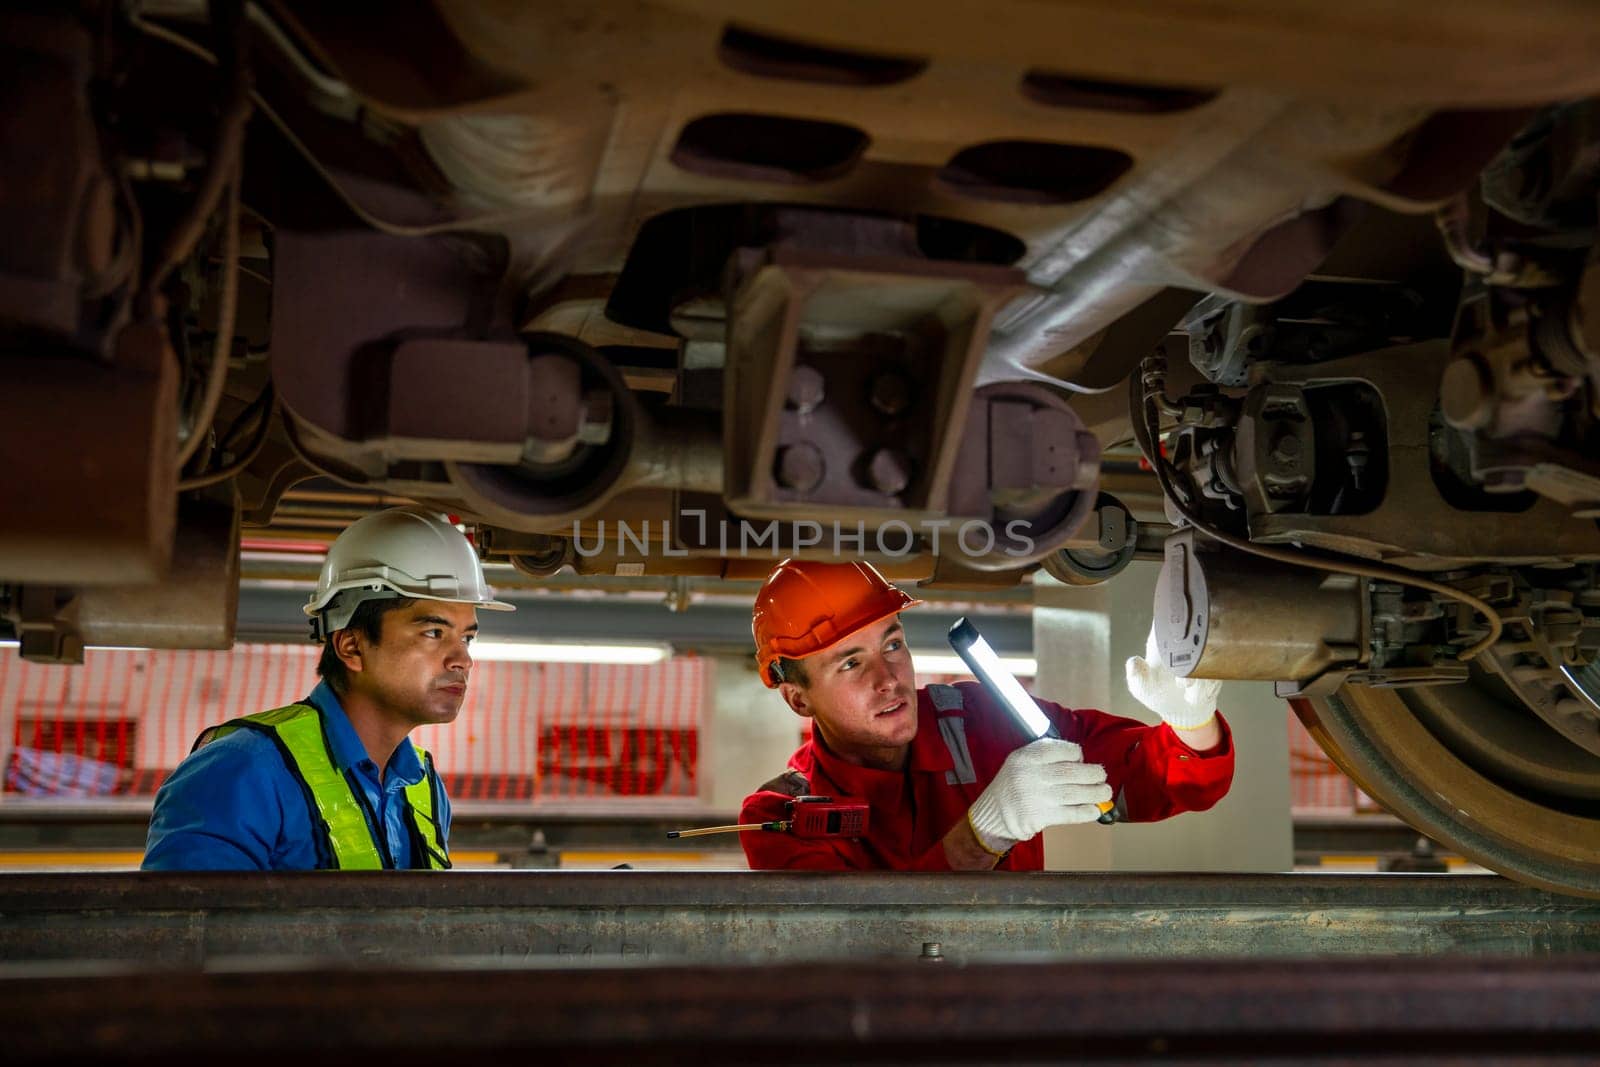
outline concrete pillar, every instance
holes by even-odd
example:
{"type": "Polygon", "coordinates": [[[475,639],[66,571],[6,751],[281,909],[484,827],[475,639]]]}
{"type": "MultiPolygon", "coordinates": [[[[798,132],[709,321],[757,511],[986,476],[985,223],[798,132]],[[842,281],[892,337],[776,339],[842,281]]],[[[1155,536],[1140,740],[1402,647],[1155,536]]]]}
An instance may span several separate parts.
{"type": "MultiPolygon", "coordinates": [[[[1270,683],[1230,682],[1224,684],[1218,704],[1232,729],[1236,748],[1236,774],[1229,794],[1207,813],[1188,813],[1159,823],[1076,826],[1052,829],[1045,834],[1047,869],[1073,870],[1274,872],[1292,869],[1293,850],[1288,763],[1287,706],[1273,694],[1270,683]]],[[[1152,723],[1160,721],[1127,693],[1123,664],[1128,657],[1143,654],[1159,563],[1137,561],[1111,582],[1092,588],[1067,587],[1036,571],[1035,620],[1036,694],[1071,707],[1090,707],[1152,723]]]]}
{"type": "Polygon", "coordinates": [[[705,795],[710,813],[735,815],[744,797],[785,770],[790,755],[797,749],[803,722],[785,704],[776,691],[766,688],[758,677],[753,656],[715,655],[712,702],[701,742],[701,774],[705,775],[705,795]]]}

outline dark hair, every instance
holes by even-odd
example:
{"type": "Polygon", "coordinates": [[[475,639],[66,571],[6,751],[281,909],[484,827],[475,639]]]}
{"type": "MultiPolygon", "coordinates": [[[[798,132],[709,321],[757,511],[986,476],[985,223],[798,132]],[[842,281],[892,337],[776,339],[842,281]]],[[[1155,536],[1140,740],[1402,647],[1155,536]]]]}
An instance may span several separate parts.
{"type": "Polygon", "coordinates": [[[804,686],[809,686],[809,678],[803,661],[780,656],[774,663],[774,672],[780,682],[788,682],[804,686]]]}
{"type": "MultiPolygon", "coordinates": [[[[383,618],[390,612],[404,608],[416,602],[415,598],[392,597],[380,599],[371,599],[360,602],[344,629],[359,629],[374,645],[380,642],[383,618]]],[[[349,672],[333,647],[333,636],[331,633],[324,643],[316,671],[336,693],[343,694],[348,690],[349,672]]]]}

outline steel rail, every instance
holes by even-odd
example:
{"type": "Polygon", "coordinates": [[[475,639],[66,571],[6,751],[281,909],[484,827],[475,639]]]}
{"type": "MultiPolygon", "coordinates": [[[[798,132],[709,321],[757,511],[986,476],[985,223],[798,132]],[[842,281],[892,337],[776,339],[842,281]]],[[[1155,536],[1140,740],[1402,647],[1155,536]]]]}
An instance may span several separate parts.
{"type": "Polygon", "coordinates": [[[914,959],[925,942],[937,942],[951,961],[1183,958],[1457,954],[1544,957],[1600,952],[1600,902],[1548,893],[1489,876],[1201,875],[1072,874],[958,875],[607,871],[242,874],[21,874],[0,878],[0,961],[202,969],[220,961],[282,956],[360,965],[402,966],[419,960],[557,965],[574,962],[706,964],[914,959]]]}
{"type": "Polygon", "coordinates": [[[213,1061],[231,1063],[350,1063],[360,1054],[403,1063],[462,1062],[488,1053],[542,1056],[500,1062],[664,1063],[669,1062],[829,1063],[1183,1060],[1187,1063],[1287,1062],[1387,1063],[1420,1053],[1449,1062],[1577,1063],[1587,1061],[1600,1041],[1600,959],[1456,960],[1213,961],[1201,970],[1166,961],[955,966],[928,962],[554,970],[429,968],[372,972],[276,968],[134,980],[130,975],[0,981],[0,1017],[8,1063],[213,1061]]]}

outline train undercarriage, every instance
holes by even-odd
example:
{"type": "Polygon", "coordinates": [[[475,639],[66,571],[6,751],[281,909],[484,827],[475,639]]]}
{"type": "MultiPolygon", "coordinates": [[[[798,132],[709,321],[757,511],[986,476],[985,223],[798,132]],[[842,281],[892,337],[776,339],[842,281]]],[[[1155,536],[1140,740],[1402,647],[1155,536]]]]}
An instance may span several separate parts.
{"type": "Polygon", "coordinates": [[[952,587],[1009,587],[1038,570],[1073,585],[1111,581],[1135,557],[1163,560],[1154,620],[1163,653],[1179,674],[1272,681],[1346,773],[1395,813],[1495,870],[1548,888],[1600,897],[1600,69],[1600,23],[1571,3],[1480,1],[1402,13],[1240,0],[1154,19],[1147,5],[887,5],[407,0],[375,12],[336,4],[164,2],[14,6],[4,14],[0,294],[0,628],[31,660],[73,662],[87,644],[226,648],[233,638],[241,530],[273,534],[284,495],[316,478],[436,506],[471,527],[483,554],[529,574],[755,577],[784,555],[863,554],[897,577],[952,587]]]}

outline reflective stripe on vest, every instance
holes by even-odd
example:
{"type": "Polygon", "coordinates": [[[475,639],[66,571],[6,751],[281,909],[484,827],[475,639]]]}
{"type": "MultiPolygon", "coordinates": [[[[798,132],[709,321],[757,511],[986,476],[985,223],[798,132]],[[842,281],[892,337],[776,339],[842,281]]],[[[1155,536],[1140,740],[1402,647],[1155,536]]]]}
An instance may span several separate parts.
{"type": "Polygon", "coordinates": [[[425,854],[428,869],[450,869],[452,865],[448,857],[448,851],[443,829],[436,817],[434,804],[436,784],[438,780],[431,754],[419,746],[414,747],[425,771],[422,780],[403,789],[411,819],[411,827],[415,832],[413,843],[413,864],[420,866],[417,861],[425,854]]]}
{"type": "MultiPolygon", "coordinates": [[[[374,838],[374,826],[369,825],[366,799],[335,765],[323,732],[320,711],[308,704],[295,704],[236,719],[204,731],[196,741],[195,750],[240,728],[258,731],[274,738],[287,766],[320,816],[314,819],[320,854],[328,867],[346,870],[385,869],[388,849],[374,838]]],[[[422,780],[405,788],[414,866],[448,870],[450,864],[443,834],[435,815],[434,791],[437,779],[431,755],[419,747],[416,751],[425,771],[422,780]]]]}
{"type": "MultiPolygon", "coordinates": [[[[940,735],[952,759],[954,769],[945,772],[947,785],[976,784],[977,778],[965,732],[965,719],[957,715],[940,715],[937,720],[940,735]]],[[[932,684],[926,687],[930,700],[938,712],[964,712],[964,698],[961,689],[951,685],[932,684]]]]}

